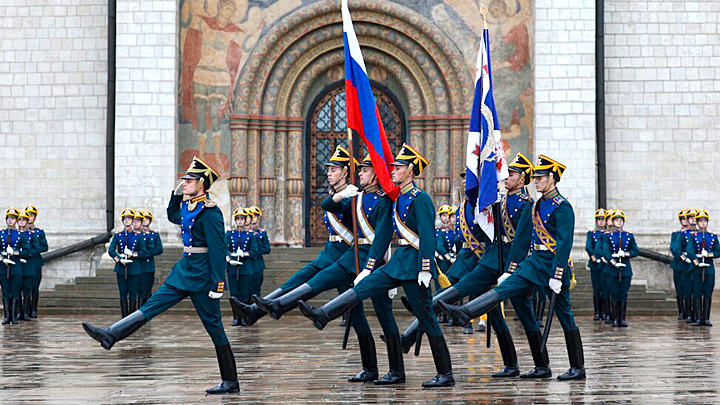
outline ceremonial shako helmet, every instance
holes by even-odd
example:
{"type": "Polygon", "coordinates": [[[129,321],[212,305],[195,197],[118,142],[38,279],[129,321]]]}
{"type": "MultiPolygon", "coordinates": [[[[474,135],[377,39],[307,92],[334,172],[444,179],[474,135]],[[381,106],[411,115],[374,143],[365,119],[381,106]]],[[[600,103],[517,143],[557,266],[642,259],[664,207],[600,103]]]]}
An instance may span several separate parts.
{"type": "Polygon", "coordinates": [[[687,209],[682,209],[682,210],[678,212],[678,219],[682,219],[687,218],[687,209]]]}
{"type": "Polygon", "coordinates": [[[456,206],[452,206],[454,207],[451,207],[451,209],[449,213],[450,216],[455,215],[456,215],[458,208],[456,206]]]}
{"type": "Polygon", "coordinates": [[[23,212],[19,213],[18,218],[25,218],[29,220],[30,218],[30,216],[28,212],[26,211],[21,211],[23,212]]]}
{"type": "Polygon", "coordinates": [[[140,220],[144,219],[145,216],[143,212],[139,210],[135,210],[134,213],[133,218],[136,219],[140,219],[140,220]]]}
{"type": "Polygon", "coordinates": [[[559,182],[563,173],[565,172],[566,166],[560,163],[555,160],[544,155],[539,155],[534,170],[532,177],[539,177],[552,175],[555,179],[556,182],[559,182]]]}
{"type": "Polygon", "coordinates": [[[525,185],[529,184],[529,183],[534,171],[534,167],[532,163],[524,154],[518,153],[515,158],[508,166],[508,170],[518,172],[523,175],[523,180],[525,185]]]}
{"type": "Polygon", "coordinates": [[[691,208],[686,210],[686,217],[690,218],[690,217],[694,218],[697,216],[698,212],[698,210],[694,208],[691,208]]]}
{"type": "Polygon", "coordinates": [[[186,171],[186,175],[182,176],[181,179],[196,179],[205,184],[205,190],[209,189],[212,185],[220,176],[218,173],[207,164],[198,158],[194,157],[189,167],[186,171]]]}
{"type": "Polygon", "coordinates": [[[601,219],[599,218],[605,219],[607,216],[607,212],[604,208],[600,208],[595,211],[595,216],[594,214],[595,219],[601,219]]]}
{"type": "Polygon", "coordinates": [[[32,205],[29,205],[25,207],[25,211],[29,214],[33,214],[37,216],[38,212],[37,208],[36,207],[32,205]]]}
{"type": "Polygon", "coordinates": [[[261,209],[257,206],[252,206],[248,208],[248,210],[251,216],[258,217],[262,217],[263,214],[262,213],[261,209]]]}
{"type": "Polygon", "coordinates": [[[250,216],[250,213],[248,209],[246,208],[238,208],[238,210],[240,210],[239,216],[243,217],[247,217],[250,216]]]}
{"type": "Polygon", "coordinates": [[[369,154],[357,165],[360,167],[372,167],[372,163],[370,155],[369,154]]]}
{"type": "Polygon", "coordinates": [[[625,220],[625,215],[623,211],[621,210],[614,210],[611,216],[612,221],[613,220],[617,218],[621,218],[621,219],[625,220]]]}
{"type": "Polygon", "coordinates": [[[135,217],[135,213],[132,209],[128,208],[124,208],[126,209],[123,209],[120,216],[121,218],[122,219],[126,217],[130,217],[133,218],[135,217]]]}
{"type": "Polygon", "coordinates": [[[233,211],[233,218],[239,217],[242,216],[243,208],[239,207],[233,211]]]}
{"type": "Polygon", "coordinates": [[[346,148],[341,146],[337,146],[334,152],[329,161],[324,164],[328,167],[333,166],[343,168],[349,168],[350,157],[349,153],[346,148]]]}
{"type": "Polygon", "coordinates": [[[149,218],[151,221],[151,223],[154,219],[152,212],[149,210],[144,212],[144,218],[149,218]]]}
{"type": "Polygon", "coordinates": [[[437,212],[438,215],[446,214],[450,215],[451,211],[452,213],[452,209],[449,204],[444,204],[440,206],[437,212]]]}
{"type": "Polygon", "coordinates": [[[707,211],[705,210],[699,210],[697,214],[695,216],[696,220],[703,219],[709,220],[709,215],[707,211]]]}
{"type": "Polygon", "coordinates": [[[13,207],[11,207],[6,210],[6,218],[9,216],[13,216],[18,217],[20,214],[17,208],[13,207]]]}
{"type": "Polygon", "coordinates": [[[396,157],[393,163],[394,166],[398,166],[405,165],[410,166],[416,176],[419,176],[425,168],[429,165],[429,161],[413,148],[407,144],[403,144],[400,151],[396,157]]]}

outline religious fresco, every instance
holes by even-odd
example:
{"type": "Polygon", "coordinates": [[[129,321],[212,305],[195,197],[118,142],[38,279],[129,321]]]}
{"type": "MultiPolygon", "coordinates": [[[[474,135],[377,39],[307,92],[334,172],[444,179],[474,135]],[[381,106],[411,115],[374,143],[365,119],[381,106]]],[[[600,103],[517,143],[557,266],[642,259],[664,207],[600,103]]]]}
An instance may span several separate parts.
{"type": "MultiPolygon", "coordinates": [[[[179,172],[186,167],[196,154],[225,174],[230,170],[230,132],[228,128],[229,117],[234,110],[233,96],[239,76],[249,55],[259,38],[271,27],[285,16],[311,3],[325,2],[325,0],[180,0],[179,111],[179,172]]],[[[473,70],[482,28],[482,19],[479,9],[482,2],[489,8],[488,22],[490,29],[495,99],[507,154],[531,153],[534,94],[533,87],[533,12],[531,0],[396,0],[392,2],[412,8],[438,27],[460,50],[468,69],[473,70]]]]}

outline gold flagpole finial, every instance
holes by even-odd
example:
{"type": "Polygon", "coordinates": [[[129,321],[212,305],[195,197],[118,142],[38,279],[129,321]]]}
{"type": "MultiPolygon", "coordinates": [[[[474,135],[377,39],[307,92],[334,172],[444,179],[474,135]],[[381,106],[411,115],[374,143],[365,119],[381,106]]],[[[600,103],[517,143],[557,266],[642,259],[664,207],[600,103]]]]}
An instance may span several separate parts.
{"type": "Polygon", "coordinates": [[[485,4],[481,4],[480,11],[483,17],[483,27],[484,29],[488,29],[487,21],[486,17],[488,13],[488,10],[485,4]]]}

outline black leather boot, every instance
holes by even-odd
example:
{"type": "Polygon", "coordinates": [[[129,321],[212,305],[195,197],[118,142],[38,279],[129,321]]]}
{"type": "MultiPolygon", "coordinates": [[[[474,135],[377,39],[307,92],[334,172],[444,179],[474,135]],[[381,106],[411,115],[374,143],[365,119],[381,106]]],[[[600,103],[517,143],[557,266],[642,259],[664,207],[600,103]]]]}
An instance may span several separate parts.
{"type": "Polygon", "coordinates": [[[297,301],[298,306],[302,314],[306,317],[312,320],[315,327],[320,330],[324,329],[328,322],[339,317],[359,303],[357,295],[353,289],[350,289],[319,308],[315,308],[309,305],[302,300],[297,301]]]}
{"type": "Polygon", "coordinates": [[[601,304],[600,306],[601,299],[598,295],[594,294],[593,296],[594,310],[595,313],[593,319],[594,320],[596,321],[601,320],[601,304]]]}
{"type": "Polygon", "coordinates": [[[437,375],[432,379],[423,383],[422,386],[426,388],[447,387],[456,385],[453,375],[450,354],[443,334],[433,337],[428,337],[429,343],[432,351],[434,362],[436,367],[437,375]]]}
{"type": "MultiPolygon", "coordinates": [[[[434,296],[433,295],[432,304],[433,310],[435,314],[440,314],[442,313],[441,309],[437,303],[441,301],[452,303],[459,301],[462,297],[458,291],[452,286],[441,291],[434,296]]],[[[404,307],[410,314],[415,315],[413,311],[410,302],[405,296],[401,296],[401,301],[404,307]]]]}
{"type": "Polygon", "coordinates": [[[233,321],[231,325],[234,327],[238,326],[240,325],[239,312],[235,305],[233,305],[232,300],[229,300],[230,302],[231,307],[233,316],[233,321]]]}
{"type": "Polygon", "coordinates": [[[703,318],[702,310],[703,310],[701,297],[695,297],[694,300],[694,318],[695,316],[694,325],[697,326],[702,326],[703,322],[703,318]]]}
{"type": "Polygon", "coordinates": [[[564,331],[570,366],[568,371],[558,376],[558,380],[572,380],[585,379],[586,375],[584,367],[584,354],[579,330],[570,331],[564,331]]]}
{"type": "Polygon", "coordinates": [[[132,313],[136,311],[137,309],[137,297],[130,297],[129,301],[129,305],[128,309],[129,313],[132,313]]]}
{"type": "Polygon", "coordinates": [[[206,390],[206,394],[220,394],[235,393],[239,392],[239,382],[237,378],[237,372],[235,358],[229,343],[224,345],[215,347],[222,380],[219,384],[212,388],[206,390]]]}
{"type": "Polygon", "coordinates": [[[3,303],[4,317],[2,323],[4,325],[9,324],[11,320],[10,311],[11,311],[11,307],[10,300],[5,298],[3,298],[3,303]]]}
{"type": "Polygon", "coordinates": [[[120,299],[120,303],[121,317],[124,318],[128,316],[128,312],[127,301],[126,299],[120,299]]]}
{"type": "Polygon", "coordinates": [[[285,313],[295,308],[299,300],[308,300],[316,295],[308,284],[305,283],[292,290],[285,294],[273,299],[268,299],[262,298],[255,294],[252,295],[251,299],[260,309],[268,313],[273,319],[278,320],[285,313]]]}
{"type": "Polygon", "coordinates": [[[683,320],[685,319],[684,312],[684,300],[678,295],[676,298],[678,309],[678,320],[683,320]]]}
{"type": "Polygon", "coordinates": [[[473,326],[472,322],[470,323],[464,327],[463,332],[463,334],[473,334],[474,332],[473,326]]]}
{"type": "Polygon", "coordinates": [[[613,326],[615,327],[619,327],[620,325],[620,303],[621,302],[617,301],[613,303],[613,315],[614,313],[613,326]]]}
{"type": "Polygon", "coordinates": [[[20,298],[15,298],[11,300],[11,315],[10,313],[11,319],[11,323],[14,324],[18,324],[17,313],[18,315],[20,304],[20,298]]]}
{"type": "MultiPolygon", "coordinates": [[[[416,342],[417,338],[417,332],[419,325],[419,321],[415,318],[412,323],[408,327],[402,334],[400,338],[402,346],[402,352],[406,354],[409,352],[416,342]]],[[[386,341],[385,336],[381,335],[381,340],[386,341]]]]}
{"type": "Polygon", "coordinates": [[[367,334],[358,336],[358,340],[363,370],[347,381],[352,382],[370,382],[378,379],[379,374],[378,371],[376,351],[375,343],[372,334],[367,334]]]}
{"type": "Polygon", "coordinates": [[[531,332],[526,332],[526,336],[527,336],[535,367],[529,372],[520,375],[520,378],[550,378],[552,374],[549,364],[549,357],[546,348],[542,347],[542,332],[539,330],[531,332]]]}
{"type": "Polygon", "coordinates": [[[620,302],[620,327],[627,327],[628,325],[626,321],[626,314],[627,300],[620,302]]]}
{"type": "Polygon", "coordinates": [[[111,349],[115,343],[128,337],[138,329],[144,325],[147,321],[144,315],[141,311],[136,311],[115,323],[109,327],[104,329],[95,327],[88,323],[82,323],[83,327],[87,334],[97,341],[101,343],[101,346],[107,350],[111,349]]]}
{"type": "MultiPolygon", "coordinates": [[[[232,296],[231,298],[231,304],[239,313],[241,324],[243,326],[252,326],[260,319],[268,314],[255,304],[249,305],[232,296]]],[[[284,294],[282,289],[279,288],[262,298],[270,300],[276,298],[284,294]]]]}
{"type": "Polygon", "coordinates": [[[612,324],[613,322],[613,307],[611,302],[609,298],[604,300],[606,306],[607,316],[605,320],[605,324],[612,324]]]}
{"type": "Polygon", "coordinates": [[[506,329],[500,332],[496,331],[497,340],[501,353],[503,359],[504,367],[502,370],[492,375],[492,377],[500,378],[505,377],[515,377],[520,374],[518,364],[516,352],[510,331],[506,329]]]}
{"type": "Polygon", "coordinates": [[[546,300],[537,300],[539,301],[535,311],[536,319],[540,327],[543,327],[543,320],[545,313],[546,300]]]}
{"type": "Polygon", "coordinates": [[[35,292],[34,292],[32,296],[32,303],[30,315],[30,318],[37,318],[37,310],[38,306],[39,294],[35,292]]]}
{"type": "Polygon", "coordinates": [[[32,296],[27,296],[23,298],[23,307],[22,311],[24,320],[29,321],[31,320],[30,315],[31,310],[32,306],[32,296]]]}
{"type": "Polygon", "coordinates": [[[25,305],[27,301],[27,297],[23,295],[19,299],[19,307],[17,310],[17,319],[20,321],[25,321],[30,319],[25,317],[25,305]]]}
{"type": "Polygon", "coordinates": [[[471,320],[485,314],[501,303],[501,299],[497,292],[493,289],[485,293],[479,297],[462,306],[457,306],[448,304],[444,301],[438,301],[438,304],[443,311],[450,317],[458,321],[462,326],[466,326],[471,320]]]}
{"type": "Polygon", "coordinates": [[[692,318],[693,318],[692,314],[693,310],[693,303],[691,298],[689,297],[685,297],[684,299],[685,313],[685,322],[687,323],[691,323],[693,322],[692,318]]]}
{"type": "Polygon", "coordinates": [[[706,296],[708,297],[704,297],[703,302],[704,310],[703,308],[704,321],[704,325],[707,326],[713,326],[710,320],[710,316],[711,308],[712,297],[710,296],[706,296]]]}
{"type": "Polygon", "coordinates": [[[379,385],[387,385],[403,383],[405,382],[405,374],[403,356],[401,350],[400,335],[396,333],[385,337],[387,348],[389,367],[389,371],[381,378],[374,381],[374,384],[379,385]]]}

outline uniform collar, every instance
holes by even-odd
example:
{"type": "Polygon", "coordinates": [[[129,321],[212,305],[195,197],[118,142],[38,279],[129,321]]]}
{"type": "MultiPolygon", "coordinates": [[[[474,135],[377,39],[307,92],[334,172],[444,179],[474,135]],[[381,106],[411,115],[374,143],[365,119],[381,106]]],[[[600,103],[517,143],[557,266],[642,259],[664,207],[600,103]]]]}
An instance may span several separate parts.
{"type": "Polygon", "coordinates": [[[337,188],[333,187],[334,193],[338,193],[343,191],[348,185],[348,184],[346,181],[344,184],[338,187],[337,188]]]}
{"type": "Polygon", "coordinates": [[[407,184],[400,189],[401,194],[405,194],[409,192],[415,188],[415,186],[414,182],[411,182],[407,184]]]}
{"type": "Polygon", "coordinates": [[[556,187],[554,189],[550,191],[543,194],[542,199],[545,200],[551,199],[557,196],[558,196],[559,193],[556,187]]]}
{"type": "Polygon", "coordinates": [[[190,201],[192,203],[196,203],[200,201],[202,201],[206,199],[206,195],[204,192],[204,194],[191,198],[190,201]]]}
{"type": "Polygon", "coordinates": [[[523,189],[522,187],[519,187],[513,190],[509,191],[508,192],[507,194],[508,196],[522,193],[523,189]]]}
{"type": "Polygon", "coordinates": [[[379,185],[377,184],[372,184],[366,187],[365,187],[364,191],[369,194],[372,193],[376,193],[379,189],[379,185]]]}

